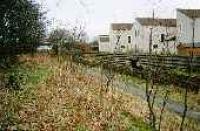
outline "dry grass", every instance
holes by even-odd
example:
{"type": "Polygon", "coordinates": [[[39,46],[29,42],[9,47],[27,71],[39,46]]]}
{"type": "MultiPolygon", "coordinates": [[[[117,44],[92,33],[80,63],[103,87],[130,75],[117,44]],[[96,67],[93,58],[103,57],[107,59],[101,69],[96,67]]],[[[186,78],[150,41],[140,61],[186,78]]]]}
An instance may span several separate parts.
{"type": "MultiPolygon", "coordinates": [[[[119,92],[111,93],[112,92],[106,93],[102,85],[102,81],[97,78],[89,76],[85,76],[82,72],[80,67],[70,62],[63,64],[58,69],[59,65],[55,66],[54,75],[48,79],[48,82],[41,84],[39,89],[36,92],[37,99],[34,103],[30,104],[24,104],[23,109],[19,112],[19,116],[21,119],[21,125],[29,129],[44,130],[76,130],[79,128],[84,128],[90,130],[106,130],[110,129],[117,130],[125,130],[128,128],[124,120],[121,120],[122,115],[121,113],[125,112],[129,112],[131,107],[134,114],[130,114],[135,117],[136,113],[138,118],[142,116],[139,114],[145,113],[142,103],[138,103],[137,98],[131,101],[126,98],[126,96],[122,97],[122,96],[119,92]],[[138,107],[137,109],[132,107],[137,105],[138,107]]],[[[143,121],[141,121],[141,125],[143,124],[143,121]]]]}
{"type": "MultiPolygon", "coordinates": [[[[98,76],[90,76],[85,74],[82,66],[74,64],[66,58],[64,62],[58,63],[56,58],[52,58],[48,56],[36,56],[33,58],[25,57],[21,59],[26,61],[29,66],[34,65],[29,63],[35,63],[34,66],[38,66],[38,65],[50,68],[53,71],[46,81],[45,80],[34,86],[31,91],[31,95],[27,95],[26,101],[17,104],[19,106],[17,111],[13,111],[18,122],[8,125],[8,129],[35,130],[67,130],[71,131],[76,130],[82,131],[87,130],[98,131],[111,130],[115,131],[136,130],[140,130],[145,131],[150,129],[146,123],[148,113],[145,101],[133,96],[121,92],[117,90],[110,90],[106,93],[105,86],[105,80],[98,76]]],[[[178,130],[180,118],[169,112],[165,114],[170,117],[165,117],[162,128],[164,130],[178,130]]],[[[9,103],[17,102],[13,100],[9,103]]],[[[5,101],[10,99],[4,99],[5,101]]],[[[188,127],[189,130],[192,127],[188,127]]],[[[196,130],[196,127],[192,129],[196,130]]]]}

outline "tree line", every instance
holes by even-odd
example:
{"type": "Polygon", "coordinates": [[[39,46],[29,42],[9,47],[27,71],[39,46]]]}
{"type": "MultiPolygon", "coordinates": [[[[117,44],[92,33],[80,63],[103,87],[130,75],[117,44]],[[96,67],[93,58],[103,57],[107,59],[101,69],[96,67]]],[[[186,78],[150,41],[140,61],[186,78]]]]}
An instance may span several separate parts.
{"type": "Polygon", "coordinates": [[[40,5],[33,0],[1,0],[0,3],[0,52],[1,56],[5,56],[14,55],[26,52],[30,52],[31,51],[33,52],[39,42],[43,37],[45,33],[45,19],[44,15],[45,13],[41,11],[40,5]]]}

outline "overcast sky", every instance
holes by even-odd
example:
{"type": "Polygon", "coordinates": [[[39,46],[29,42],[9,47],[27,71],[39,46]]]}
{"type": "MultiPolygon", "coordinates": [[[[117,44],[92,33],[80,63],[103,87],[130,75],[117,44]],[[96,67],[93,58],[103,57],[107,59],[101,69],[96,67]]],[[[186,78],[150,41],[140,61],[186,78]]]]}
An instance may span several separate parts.
{"type": "Polygon", "coordinates": [[[155,16],[160,17],[175,18],[176,14],[176,8],[200,8],[200,0],[36,0],[43,5],[48,12],[48,19],[52,20],[54,18],[56,24],[53,24],[57,26],[66,25],[71,26],[82,23],[86,25],[86,30],[91,38],[95,36],[95,35],[104,34],[108,33],[110,23],[115,22],[134,22],[135,17],[148,17],[152,16],[152,9],[155,8],[155,16]]]}

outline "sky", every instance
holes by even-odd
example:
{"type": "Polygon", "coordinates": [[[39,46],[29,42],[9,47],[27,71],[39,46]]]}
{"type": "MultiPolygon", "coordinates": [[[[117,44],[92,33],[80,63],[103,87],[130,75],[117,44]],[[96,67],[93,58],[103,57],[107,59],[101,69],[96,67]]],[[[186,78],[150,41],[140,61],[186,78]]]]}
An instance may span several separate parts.
{"type": "Polygon", "coordinates": [[[155,11],[155,17],[166,18],[176,18],[176,8],[188,8],[192,9],[196,8],[200,8],[200,0],[35,0],[42,5],[44,10],[47,11],[47,19],[52,20],[52,24],[49,28],[51,31],[52,27],[72,27],[78,25],[83,25],[86,27],[86,31],[91,39],[98,35],[104,34],[108,34],[110,24],[113,23],[124,22],[129,23],[129,22],[133,23],[136,17],[151,17],[153,8],[155,11]]]}

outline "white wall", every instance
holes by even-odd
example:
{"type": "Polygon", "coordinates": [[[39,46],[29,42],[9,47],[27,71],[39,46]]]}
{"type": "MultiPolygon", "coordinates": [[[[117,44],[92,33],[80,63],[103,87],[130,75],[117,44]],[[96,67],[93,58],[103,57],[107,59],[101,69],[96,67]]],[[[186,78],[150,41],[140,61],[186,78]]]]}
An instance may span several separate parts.
{"type": "Polygon", "coordinates": [[[192,41],[192,35],[193,29],[192,31],[193,25],[192,19],[191,19],[185,15],[178,11],[177,12],[177,27],[178,31],[177,38],[178,42],[187,43],[191,43],[192,41]]]}
{"type": "Polygon", "coordinates": [[[113,49],[111,43],[109,42],[104,42],[100,41],[100,37],[101,37],[103,36],[99,36],[98,40],[99,44],[99,52],[102,52],[113,53],[113,49]]]}
{"type": "Polygon", "coordinates": [[[110,38],[110,40],[112,48],[115,52],[118,52],[119,51],[124,53],[129,51],[133,50],[134,47],[133,42],[133,30],[119,31],[113,31],[111,28],[110,30],[110,34],[109,32],[110,38]],[[117,36],[121,36],[118,45],[117,44],[117,36]],[[131,36],[131,43],[128,43],[128,36],[131,36]],[[125,46],[125,48],[121,48],[121,46],[125,46]]]}
{"type": "MultiPolygon", "coordinates": [[[[169,52],[174,53],[176,52],[176,47],[177,45],[175,41],[169,42],[168,41],[168,45],[165,41],[164,43],[160,41],[161,35],[162,34],[169,35],[170,37],[175,36],[176,36],[177,32],[177,28],[175,27],[167,27],[167,29],[166,31],[166,27],[159,26],[153,27],[152,33],[153,31],[152,38],[152,51],[155,52],[160,53],[168,50],[169,52]],[[157,49],[153,49],[153,45],[156,44],[158,45],[158,47],[157,49]]],[[[152,28],[152,26],[144,26],[140,24],[137,22],[135,25],[135,31],[138,32],[134,34],[136,34],[135,42],[136,46],[140,52],[147,53],[149,52],[150,32],[151,34],[150,28],[152,28]]]]}
{"type": "Polygon", "coordinates": [[[138,52],[148,52],[149,48],[149,43],[150,29],[149,27],[143,26],[137,22],[138,23],[135,23],[134,30],[134,34],[135,40],[134,38],[135,42],[134,42],[136,47],[138,48],[136,49],[140,51],[138,52]]]}
{"type": "MultiPolygon", "coordinates": [[[[177,12],[177,24],[178,32],[177,37],[178,42],[185,43],[193,43],[193,22],[192,18],[190,18],[184,14],[178,11],[177,12]]],[[[195,21],[194,25],[195,31],[194,42],[200,42],[200,18],[196,18],[195,21]]]]}
{"type": "Polygon", "coordinates": [[[195,42],[200,42],[200,18],[199,18],[195,20],[195,42]]]}
{"type": "Polygon", "coordinates": [[[176,41],[162,42],[161,41],[161,34],[164,34],[169,36],[167,37],[172,37],[176,36],[177,32],[177,28],[175,27],[164,27],[158,26],[154,28],[153,31],[153,45],[156,44],[158,45],[158,48],[153,50],[153,52],[162,53],[160,52],[165,52],[176,53],[177,49],[176,46],[177,48],[177,43],[176,41]]]}

